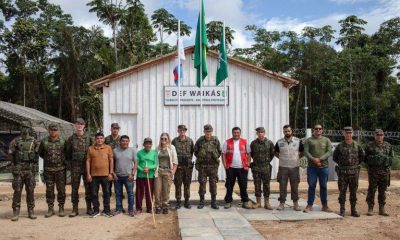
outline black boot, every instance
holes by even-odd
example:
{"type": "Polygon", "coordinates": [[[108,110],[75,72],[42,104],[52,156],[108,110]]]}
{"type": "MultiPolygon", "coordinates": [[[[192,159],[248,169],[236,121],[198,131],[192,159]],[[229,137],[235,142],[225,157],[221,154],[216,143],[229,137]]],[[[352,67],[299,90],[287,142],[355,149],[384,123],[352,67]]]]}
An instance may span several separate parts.
{"type": "Polygon", "coordinates": [[[211,201],[211,208],[216,209],[216,210],[220,208],[219,207],[216,202],[216,195],[212,195],[211,198],[212,198],[211,201]]]}
{"type": "Polygon", "coordinates": [[[49,206],[48,209],[48,211],[45,215],[46,218],[48,218],[54,215],[54,210],[53,206],[49,206]]]}
{"type": "Polygon", "coordinates": [[[64,209],[64,205],[60,205],[59,208],[59,217],[64,217],[65,216],[64,209]]]}
{"type": "Polygon", "coordinates": [[[184,206],[185,208],[190,209],[191,207],[189,200],[190,199],[185,199],[184,206]]]}
{"type": "Polygon", "coordinates": [[[13,211],[13,218],[12,216],[11,221],[18,221],[20,212],[20,208],[14,208],[13,211]]]}
{"type": "Polygon", "coordinates": [[[28,218],[32,219],[33,220],[37,219],[37,218],[34,213],[34,210],[32,209],[28,209],[28,218]]]}
{"type": "Polygon", "coordinates": [[[176,200],[175,210],[176,209],[180,209],[181,207],[181,200],[176,200]]]}
{"type": "Polygon", "coordinates": [[[71,213],[70,212],[69,217],[74,217],[79,215],[78,206],[78,204],[73,204],[73,209],[71,213]]]}
{"type": "Polygon", "coordinates": [[[345,216],[345,204],[340,204],[340,210],[339,215],[343,217],[345,216]]]}
{"type": "Polygon", "coordinates": [[[368,207],[367,217],[368,216],[373,216],[373,209],[374,205],[369,204],[368,207]]]}
{"type": "Polygon", "coordinates": [[[360,215],[357,211],[356,209],[356,205],[357,204],[353,203],[351,205],[351,216],[356,217],[360,217],[360,215]]]}
{"type": "Polygon", "coordinates": [[[86,205],[87,209],[86,214],[90,216],[91,214],[92,216],[93,212],[91,205],[91,202],[90,201],[86,201],[86,205]]]}
{"type": "Polygon", "coordinates": [[[201,195],[200,198],[199,205],[196,207],[199,209],[203,209],[204,207],[204,195],[201,195]]]}
{"type": "Polygon", "coordinates": [[[385,216],[389,216],[388,212],[387,214],[385,210],[384,204],[380,204],[379,207],[379,215],[385,216]]]}

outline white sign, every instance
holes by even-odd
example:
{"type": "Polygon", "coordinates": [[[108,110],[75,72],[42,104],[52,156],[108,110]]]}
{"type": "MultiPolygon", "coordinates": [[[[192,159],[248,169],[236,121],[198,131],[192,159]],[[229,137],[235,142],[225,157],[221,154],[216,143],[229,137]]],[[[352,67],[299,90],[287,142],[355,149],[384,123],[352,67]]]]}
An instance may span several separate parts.
{"type": "MultiPolygon", "coordinates": [[[[227,100],[226,102],[227,106],[229,102],[229,94],[228,87],[226,87],[227,93],[226,95],[224,91],[224,86],[203,86],[201,89],[196,86],[180,86],[180,105],[200,105],[202,100],[203,105],[225,105],[225,94],[227,100]]],[[[173,106],[178,105],[178,86],[164,86],[164,105],[169,106],[173,106]]]]}

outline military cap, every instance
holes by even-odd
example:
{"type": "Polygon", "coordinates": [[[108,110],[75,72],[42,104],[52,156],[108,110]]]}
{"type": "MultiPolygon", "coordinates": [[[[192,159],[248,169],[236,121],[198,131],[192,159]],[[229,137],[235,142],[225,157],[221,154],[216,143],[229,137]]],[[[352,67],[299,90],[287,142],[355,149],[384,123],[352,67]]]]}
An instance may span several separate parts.
{"type": "Polygon", "coordinates": [[[111,126],[111,128],[120,128],[119,124],[117,123],[112,123],[111,126]]]}
{"type": "Polygon", "coordinates": [[[48,125],[48,129],[51,130],[59,130],[58,127],[59,126],[55,123],[52,123],[48,125]]]}
{"type": "Polygon", "coordinates": [[[185,125],[178,125],[178,129],[188,130],[187,129],[185,125]]]}
{"type": "Polygon", "coordinates": [[[384,134],[384,131],[381,129],[375,129],[375,134],[384,134]]]}
{"type": "Polygon", "coordinates": [[[213,127],[209,124],[205,124],[207,125],[204,125],[204,131],[213,131],[213,127]]]}
{"type": "Polygon", "coordinates": [[[83,118],[76,118],[76,119],[75,123],[79,123],[80,124],[85,125],[85,122],[83,118]]]}
{"type": "Polygon", "coordinates": [[[257,132],[265,132],[265,128],[263,127],[258,127],[254,130],[257,132]]]}
{"type": "Polygon", "coordinates": [[[344,131],[347,132],[353,132],[353,128],[350,126],[346,126],[345,128],[344,126],[344,131]]]}
{"type": "Polygon", "coordinates": [[[152,143],[152,139],[148,137],[144,139],[143,144],[148,143],[152,143]]]}

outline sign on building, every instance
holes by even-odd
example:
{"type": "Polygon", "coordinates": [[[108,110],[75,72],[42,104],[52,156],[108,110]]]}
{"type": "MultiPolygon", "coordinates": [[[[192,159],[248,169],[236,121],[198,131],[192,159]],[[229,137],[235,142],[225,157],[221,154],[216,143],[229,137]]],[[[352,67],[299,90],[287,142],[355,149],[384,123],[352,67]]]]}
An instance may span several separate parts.
{"type": "MultiPolygon", "coordinates": [[[[195,86],[180,86],[180,105],[200,105],[202,101],[202,105],[222,105],[226,104],[229,105],[229,91],[227,86],[226,89],[226,95],[223,86],[205,86],[201,89],[195,86]]],[[[164,106],[174,106],[178,105],[179,98],[178,95],[178,86],[164,86],[164,106]]]]}

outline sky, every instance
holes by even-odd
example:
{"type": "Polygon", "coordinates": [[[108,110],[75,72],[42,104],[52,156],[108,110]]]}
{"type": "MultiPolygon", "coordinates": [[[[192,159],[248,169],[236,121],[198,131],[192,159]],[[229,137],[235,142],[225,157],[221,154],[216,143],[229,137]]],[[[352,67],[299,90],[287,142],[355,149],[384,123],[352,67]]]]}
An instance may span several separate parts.
{"type": "MultiPolygon", "coordinates": [[[[276,30],[280,31],[287,30],[295,31],[299,33],[306,26],[321,27],[325,25],[330,25],[338,32],[340,28],[338,21],[350,15],[355,15],[369,22],[365,27],[366,33],[371,34],[377,31],[381,23],[392,18],[400,15],[400,0],[204,0],[206,18],[206,22],[214,20],[225,21],[225,24],[235,30],[233,48],[242,48],[249,47],[253,44],[251,33],[244,31],[245,25],[254,24],[260,27],[264,27],[268,30],[276,30]]],[[[194,45],[195,32],[200,3],[200,0],[142,0],[147,14],[149,18],[154,11],[160,8],[165,8],[177,18],[184,22],[192,27],[192,35],[183,39],[185,46],[194,45]]],[[[50,0],[48,1],[60,5],[65,13],[72,14],[75,25],[81,25],[87,27],[94,25],[98,25],[102,27],[107,35],[111,37],[111,28],[99,22],[95,14],[89,12],[89,7],[85,6],[88,1],[78,0],[50,0]]],[[[166,39],[166,42],[173,44],[176,40],[171,36],[166,39]]]]}

